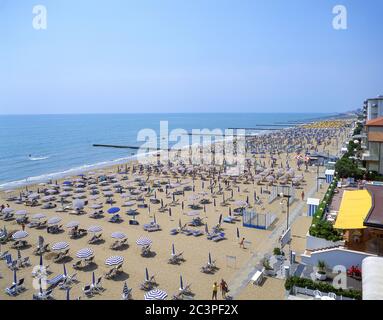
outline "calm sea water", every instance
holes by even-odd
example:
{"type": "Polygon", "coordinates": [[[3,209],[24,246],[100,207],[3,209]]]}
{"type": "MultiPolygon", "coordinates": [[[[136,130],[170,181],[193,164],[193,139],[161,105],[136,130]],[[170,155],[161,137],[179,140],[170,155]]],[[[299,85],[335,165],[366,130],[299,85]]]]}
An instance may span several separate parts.
{"type": "Polygon", "coordinates": [[[127,149],[99,148],[93,147],[92,144],[141,145],[137,140],[137,134],[141,129],[149,128],[159,132],[160,121],[169,121],[169,129],[182,128],[188,131],[205,128],[210,129],[218,128],[223,130],[230,127],[254,127],[258,125],[283,124],[293,121],[302,122],[328,116],[323,114],[229,114],[118,114],[72,115],[34,115],[12,116],[0,116],[0,188],[5,189],[12,188],[22,184],[48,180],[94,168],[124,161],[132,157],[132,150],[127,149]]]}

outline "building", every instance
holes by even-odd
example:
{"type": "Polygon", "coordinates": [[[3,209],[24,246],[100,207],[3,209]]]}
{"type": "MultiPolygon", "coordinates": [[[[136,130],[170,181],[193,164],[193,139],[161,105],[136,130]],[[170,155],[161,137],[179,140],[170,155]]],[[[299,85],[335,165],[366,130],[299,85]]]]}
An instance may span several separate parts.
{"type": "Polygon", "coordinates": [[[369,121],[383,116],[383,97],[381,94],[379,97],[367,99],[365,103],[366,109],[367,122],[368,121],[369,121]]]}
{"type": "Polygon", "coordinates": [[[366,169],[369,171],[375,171],[379,173],[379,174],[383,174],[383,117],[379,117],[372,120],[367,121],[365,126],[366,130],[366,150],[362,156],[362,160],[366,161],[366,169]]]}

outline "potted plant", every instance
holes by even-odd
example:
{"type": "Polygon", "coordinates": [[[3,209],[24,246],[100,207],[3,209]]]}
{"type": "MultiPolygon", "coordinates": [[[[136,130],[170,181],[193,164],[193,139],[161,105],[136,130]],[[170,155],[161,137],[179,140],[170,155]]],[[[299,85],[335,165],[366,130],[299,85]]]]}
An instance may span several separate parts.
{"type": "Polygon", "coordinates": [[[273,276],[275,273],[272,267],[271,267],[269,259],[266,258],[264,259],[262,264],[263,264],[265,274],[269,276],[273,276]]]}
{"type": "Polygon", "coordinates": [[[327,279],[326,269],[326,265],[324,261],[319,260],[317,266],[318,269],[316,273],[316,279],[322,281],[323,281],[327,279]]]}
{"type": "Polygon", "coordinates": [[[282,250],[278,247],[276,247],[273,249],[273,253],[275,257],[276,255],[276,258],[281,260],[282,259],[283,259],[284,254],[282,250]]]}

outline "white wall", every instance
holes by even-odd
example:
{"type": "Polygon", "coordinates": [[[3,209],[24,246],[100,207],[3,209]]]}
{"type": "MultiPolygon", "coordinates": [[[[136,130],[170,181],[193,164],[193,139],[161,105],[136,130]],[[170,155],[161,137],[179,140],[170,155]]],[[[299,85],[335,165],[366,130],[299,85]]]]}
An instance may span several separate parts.
{"type": "Polygon", "coordinates": [[[338,242],[329,241],[325,239],[312,236],[308,233],[306,235],[306,249],[311,251],[325,248],[333,247],[337,246],[344,245],[344,241],[336,241],[338,242]]]}
{"type": "Polygon", "coordinates": [[[376,255],[373,255],[361,252],[348,250],[343,248],[335,248],[333,249],[323,250],[311,253],[311,256],[303,254],[301,256],[301,260],[303,264],[315,266],[317,265],[318,261],[324,261],[329,268],[333,268],[334,266],[341,265],[349,268],[354,265],[355,266],[357,265],[362,266],[362,262],[364,258],[376,255]]]}

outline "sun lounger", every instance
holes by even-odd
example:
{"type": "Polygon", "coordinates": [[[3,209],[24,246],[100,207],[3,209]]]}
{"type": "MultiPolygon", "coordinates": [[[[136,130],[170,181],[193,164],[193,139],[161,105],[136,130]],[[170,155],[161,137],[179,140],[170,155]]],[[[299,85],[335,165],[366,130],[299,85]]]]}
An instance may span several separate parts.
{"type": "Polygon", "coordinates": [[[46,282],[48,286],[49,284],[49,289],[53,289],[54,288],[58,285],[64,281],[65,281],[65,277],[64,274],[60,274],[50,279],[49,278],[46,282]]]}
{"type": "Polygon", "coordinates": [[[93,285],[86,285],[86,286],[82,288],[82,290],[85,296],[86,295],[88,297],[89,297],[93,296],[94,292],[94,290],[92,286],[93,285]]]}
{"type": "Polygon", "coordinates": [[[179,229],[171,229],[170,231],[170,235],[175,235],[179,233],[179,229]]]}
{"type": "Polygon", "coordinates": [[[193,236],[196,237],[203,235],[203,232],[200,230],[193,230],[192,233],[193,236]]]}
{"type": "Polygon", "coordinates": [[[13,284],[12,286],[8,288],[8,286],[5,290],[5,293],[9,295],[10,296],[16,296],[18,294],[17,289],[17,284],[13,284]]]}
{"type": "Polygon", "coordinates": [[[155,276],[152,276],[149,280],[145,280],[143,281],[145,282],[141,283],[140,288],[141,290],[148,291],[152,290],[153,288],[157,286],[157,284],[155,280],[155,276]]]}
{"type": "Polygon", "coordinates": [[[212,241],[217,242],[225,239],[225,234],[221,232],[221,233],[218,234],[211,239],[212,241]]]}
{"type": "Polygon", "coordinates": [[[101,292],[106,290],[102,287],[102,277],[99,277],[94,285],[92,284],[94,290],[98,292],[101,292]]]}
{"type": "Polygon", "coordinates": [[[36,293],[38,294],[33,294],[33,300],[47,300],[53,297],[52,296],[53,289],[48,289],[50,290],[47,290],[41,293],[41,292],[36,293]]]}
{"type": "Polygon", "coordinates": [[[184,261],[183,254],[183,252],[180,253],[172,255],[171,256],[168,261],[169,264],[179,264],[180,261],[184,261]]]}

